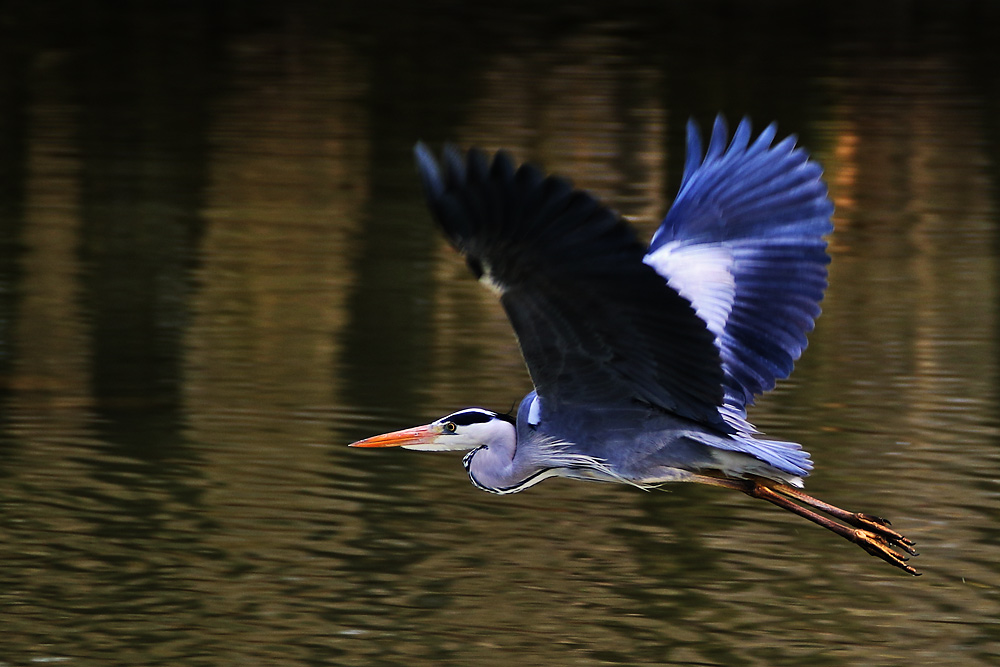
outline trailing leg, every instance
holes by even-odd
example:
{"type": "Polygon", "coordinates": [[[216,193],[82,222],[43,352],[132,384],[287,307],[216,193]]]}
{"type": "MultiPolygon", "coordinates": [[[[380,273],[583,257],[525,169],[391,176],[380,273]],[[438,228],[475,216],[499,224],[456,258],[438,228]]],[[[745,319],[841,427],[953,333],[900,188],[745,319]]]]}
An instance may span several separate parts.
{"type": "Polygon", "coordinates": [[[895,549],[899,549],[911,555],[917,555],[913,547],[913,542],[900,534],[888,528],[888,522],[880,518],[858,513],[852,513],[819,500],[793,488],[763,480],[726,478],[693,475],[689,481],[736,490],[755,498],[760,498],[813,522],[856,544],[869,553],[904,571],[915,576],[920,574],[905,562],[909,559],[895,549]],[[844,522],[840,523],[794,502],[796,500],[817,509],[844,522]]]}

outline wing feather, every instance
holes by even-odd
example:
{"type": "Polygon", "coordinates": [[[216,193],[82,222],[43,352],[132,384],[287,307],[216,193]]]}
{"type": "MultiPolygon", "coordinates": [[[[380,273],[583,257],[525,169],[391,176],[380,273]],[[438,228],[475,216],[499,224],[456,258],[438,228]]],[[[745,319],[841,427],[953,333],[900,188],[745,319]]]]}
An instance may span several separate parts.
{"type": "Polygon", "coordinates": [[[474,274],[498,293],[515,332],[538,395],[551,407],[641,401],[733,434],[712,445],[748,453],[795,475],[807,475],[812,463],[798,444],[757,439],[745,413],[754,398],[788,375],[807,344],[826,286],[828,257],[824,235],[832,231],[832,209],[819,167],[791,136],[775,143],[776,128],[772,123],[754,139],[748,120],[740,123],[731,139],[720,115],[705,150],[696,126],[689,123],[685,170],[677,198],[646,252],[622,218],[563,179],[547,176],[531,165],[516,166],[503,152],[491,157],[475,149],[465,154],[446,146],[440,164],[421,143],[414,150],[430,208],[452,244],[462,253],[474,274]]]}
{"type": "Polygon", "coordinates": [[[642,261],[645,251],[629,225],[618,215],[563,179],[544,175],[530,164],[516,167],[502,151],[491,158],[474,148],[463,159],[456,149],[446,146],[441,165],[423,144],[416,145],[415,156],[430,208],[452,244],[462,253],[473,272],[496,290],[511,322],[538,395],[550,406],[573,404],[620,404],[637,400],[726,431],[732,431],[718,410],[723,400],[723,371],[715,337],[687,300],[642,261]]]}
{"type": "Polygon", "coordinates": [[[739,430],[749,434],[753,428],[745,421],[747,408],[758,394],[773,388],[776,380],[787,377],[807,344],[806,334],[812,330],[826,286],[828,257],[824,235],[832,231],[831,218],[833,208],[821,178],[822,170],[802,148],[796,148],[794,135],[773,144],[776,128],[772,123],[752,142],[750,123],[744,118],[726,148],[727,131],[722,117],[717,117],[705,156],[697,126],[689,122],[685,171],[678,197],[652,241],[645,260],[691,301],[697,312],[710,311],[714,318],[707,320],[716,338],[724,370],[725,397],[720,412],[739,430]],[[689,287],[697,277],[717,275],[721,277],[689,287]],[[713,268],[702,265],[714,261],[713,268]]]}

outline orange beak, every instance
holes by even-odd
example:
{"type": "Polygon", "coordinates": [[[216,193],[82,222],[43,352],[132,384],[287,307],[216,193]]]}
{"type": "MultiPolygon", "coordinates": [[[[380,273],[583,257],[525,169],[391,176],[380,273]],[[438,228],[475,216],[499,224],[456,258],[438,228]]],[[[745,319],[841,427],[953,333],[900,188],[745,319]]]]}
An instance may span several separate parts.
{"type": "Polygon", "coordinates": [[[375,436],[352,443],[350,447],[392,447],[396,446],[409,447],[425,447],[433,444],[442,432],[440,426],[425,425],[375,436]]]}

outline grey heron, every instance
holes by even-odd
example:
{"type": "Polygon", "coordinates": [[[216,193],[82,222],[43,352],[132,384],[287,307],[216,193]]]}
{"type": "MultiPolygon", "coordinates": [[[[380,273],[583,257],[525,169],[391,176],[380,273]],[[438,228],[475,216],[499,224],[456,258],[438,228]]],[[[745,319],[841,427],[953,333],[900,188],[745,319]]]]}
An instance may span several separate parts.
{"type": "Polygon", "coordinates": [[[718,116],[705,151],[697,124],[688,122],[685,165],[678,195],[647,248],[639,242],[630,224],[591,195],[528,164],[517,166],[504,151],[490,156],[474,148],[464,154],[447,145],[439,162],[422,142],[415,146],[416,162],[430,210],[477,279],[496,293],[511,323],[534,387],[513,416],[481,408],[462,409],[426,425],[353,442],[353,447],[400,447],[425,451],[467,450],[463,463],[475,487],[497,494],[516,493],[552,476],[625,483],[648,489],[667,482],[695,482],[736,490],[777,505],[830,530],[898,568],[915,575],[906,555],[916,555],[912,542],[877,516],[843,510],[802,492],[803,480],[813,468],[809,455],[799,444],[763,438],[747,419],[747,406],[791,372],[813,327],[827,283],[827,242],[833,210],[819,165],[790,136],[776,143],[774,123],[754,138],[746,118],[731,137],[722,116],[718,116]]]}

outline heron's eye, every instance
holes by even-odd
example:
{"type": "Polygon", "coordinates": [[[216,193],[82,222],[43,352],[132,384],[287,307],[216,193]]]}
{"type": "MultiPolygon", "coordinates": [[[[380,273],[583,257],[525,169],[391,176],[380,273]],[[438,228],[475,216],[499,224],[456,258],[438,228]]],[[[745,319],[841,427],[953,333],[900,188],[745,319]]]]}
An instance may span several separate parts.
{"type": "Polygon", "coordinates": [[[443,430],[447,433],[452,434],[456,432],[457,428],[456,424],[453,422],[446,422],[443,426],[443,430]]]}

